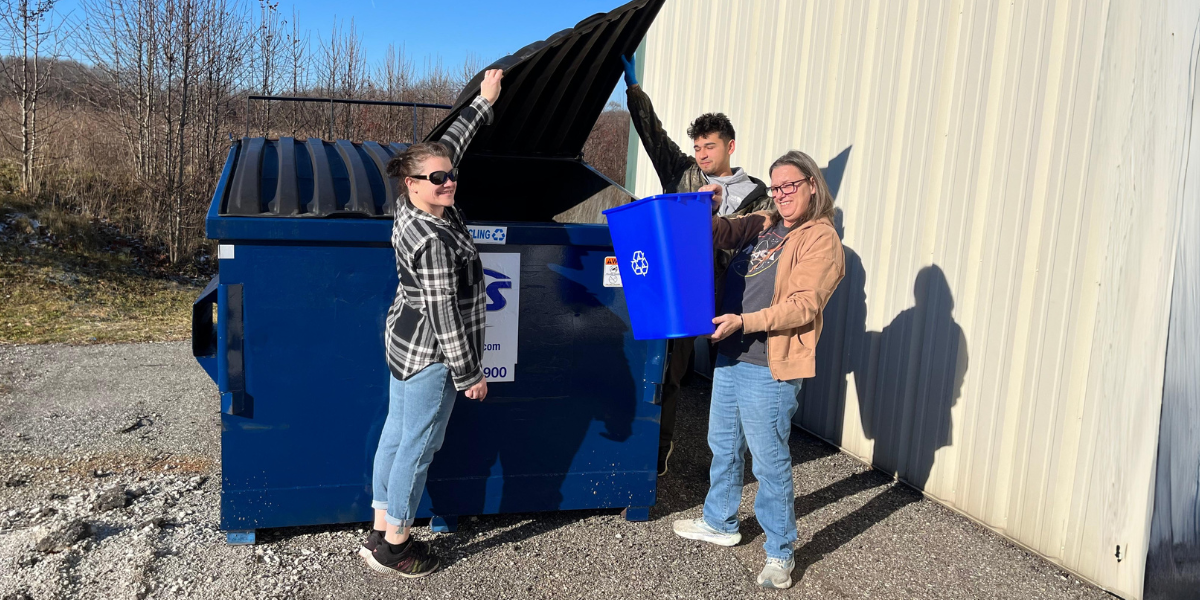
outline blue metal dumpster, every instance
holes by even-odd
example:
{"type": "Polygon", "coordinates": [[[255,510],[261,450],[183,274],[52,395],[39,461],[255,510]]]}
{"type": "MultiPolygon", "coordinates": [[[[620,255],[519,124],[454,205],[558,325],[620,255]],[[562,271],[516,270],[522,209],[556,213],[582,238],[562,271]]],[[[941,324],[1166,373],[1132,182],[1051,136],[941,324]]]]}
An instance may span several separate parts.
{"type": "MultiPolygon", "coordinates": [[[[630,194],[580,160],[580,148],[620,73],[619,54],[633,52],[661,5],[661,0],[640,0],[589,20],[495,63],[508,70],[493,124],[480,133],[463,162],[458,199],[483,255],[489,300],[484,358],[490,394],[484,403],[458,397],[442,450],[436,455],[419,511],[437,528],[452,529],[459,515],[625,507],[627,519],[646,519],[655,500],[660,384],[664,368],[665,342],[633,340],[619,278],[613,278],[611,241],[606,225],[562,222],[597,219],[601,209],[630,200],[630,194]],[[514,182],[514,174],[537,175],[526,185],[514,182]]],[[[218,241],[219,273],[193,306],[193,352],[220,389],[222,417],[222,493],[220,526],[233,542],[252,542],[257,528],[370,521],[372,460],[387,410],[389,375],[384,352],[385,317],[398,284],[390,237],[397,182],[385,176],[386,161],[404,145],[317,140],[244,138],[231,149],[206,220],[207,237],[218,241]]],[[[478,91],[478,76],[430,137],[436,138],[478,91]]]]}

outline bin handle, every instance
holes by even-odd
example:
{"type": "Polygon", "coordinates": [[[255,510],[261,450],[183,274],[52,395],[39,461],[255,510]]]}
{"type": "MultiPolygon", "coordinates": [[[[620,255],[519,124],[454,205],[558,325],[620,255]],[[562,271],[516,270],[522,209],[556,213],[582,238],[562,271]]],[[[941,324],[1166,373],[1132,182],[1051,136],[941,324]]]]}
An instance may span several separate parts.
{"type": "Polygon", "coordinates": [[[212,278],[193,304],[192,311],[192,325],[191,332],[193,356],[197,358],[206,357],[215,357],[217,353],[217,335],[215,325],[213,321],[213,307],[217,300],[217,291],[220,284],[220,278],[219,274],[212,278]]]}

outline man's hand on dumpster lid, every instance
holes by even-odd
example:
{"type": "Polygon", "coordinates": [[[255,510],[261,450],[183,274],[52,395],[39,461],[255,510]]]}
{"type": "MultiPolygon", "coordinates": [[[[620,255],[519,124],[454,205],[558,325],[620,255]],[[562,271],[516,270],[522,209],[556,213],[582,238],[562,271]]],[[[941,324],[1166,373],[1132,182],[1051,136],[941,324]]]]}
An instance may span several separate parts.
{"type": "Polygon", "coordinates": [[[483,401],[488,393],[486,379],[482,379],[464,392],[468,399],[483,401]]]}
{"type": "Polygon", "coordinates": [[[631,57],[628,58],[622,55],[621,60],[624,67],[624,77],[627,87],[633,87],[638,85],[638,82],[636,78],[636,67],[635,58],[631,57]]]}
{"type": "Polygon", "coordinates": [[[712,321],[717,327],[713,334],[710,336],[712,340],[719,341],[729,336],[743,327],[743,321],[741,315],[735,314],[727,314],[716,317],[712,321]]]}
{"type": "Polygon", "coordinates": [[[712,207],[714,210],[721,205],[723,190],[719,184],[707,184],[699,188],[697,192],[713,192],[712,201],[712,207]]]}
{"type": "Polygon", "coordinates": [[[481,94],[491,105],[495,105],[501,90],[501,82],[504,72],[500,69],[492,69],[485,72],[484,78],[481,84],[481,94]]]}

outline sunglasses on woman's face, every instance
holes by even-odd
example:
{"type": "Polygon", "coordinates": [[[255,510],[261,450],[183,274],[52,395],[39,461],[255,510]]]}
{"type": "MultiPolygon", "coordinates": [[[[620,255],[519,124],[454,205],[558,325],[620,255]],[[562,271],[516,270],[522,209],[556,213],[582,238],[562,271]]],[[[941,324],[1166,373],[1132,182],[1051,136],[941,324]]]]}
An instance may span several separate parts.
{"type": "Polygon", "coordinates": [[[440,186],[447,181],[456,182],[459,176],[459,168],[454,168],[449,171],[436,171],[432,172],[427,175],[411,175],[410,177],[414,179],[427,180],[434,185],[440,186]]]}

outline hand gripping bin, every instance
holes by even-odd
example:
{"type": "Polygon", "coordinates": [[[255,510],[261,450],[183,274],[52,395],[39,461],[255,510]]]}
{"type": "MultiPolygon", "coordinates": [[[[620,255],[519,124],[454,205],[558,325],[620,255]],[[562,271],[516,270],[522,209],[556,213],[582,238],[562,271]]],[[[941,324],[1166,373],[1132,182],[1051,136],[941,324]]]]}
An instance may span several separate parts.
{"type": "MultiPolygon", "coordinates": [[[[631,201],[630,194],[580,160],[581,147],[621,73],[619,54],[634,52],[661,5],[661,0],[639,0],[597,16],[495,63],[507,71],[493,123],[478,134],[464,158],[457,200],[474,234],[486,268],[488,303],[485,363],[491,383],[486,402],[457,398],[443,447],[434,459],[418,513],[439,529],[453,529],[458,515],[625,507],[629,520],[644,520],[655,501],[661,386],[666,342],[634,340],[621,287],[604,287],[604,267],[614,250],[600,210],[631,201]]],[[[390,237],[397,182],[386,177],[385,164],[403,145],[320,140],[245,138],[232,146],[207,217],[207,236],[218,241],[220,272],[196,302],[193,312],[193,354],[217,384],[221,396],[222,492],[220,526],[231,542],[251,543],[258,528],[370,521],[372,461],[388,406],[388,371],[384,349],[385,318],[398,284],[390,237]]],[[[479,90],[480,73],[429,137],[436,140],[479,90]]]]}

